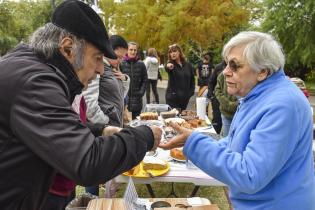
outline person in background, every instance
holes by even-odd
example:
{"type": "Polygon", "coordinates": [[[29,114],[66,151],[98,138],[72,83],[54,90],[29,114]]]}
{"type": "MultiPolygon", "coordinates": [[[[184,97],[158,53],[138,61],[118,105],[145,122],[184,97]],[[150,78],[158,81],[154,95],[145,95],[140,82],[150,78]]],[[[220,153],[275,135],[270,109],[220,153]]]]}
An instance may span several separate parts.
{"type": "Polygon", "coordinates": [[[224,60],[222,62],[216,65],[212,73],[209,81],[208,88],[207,98],[210,100],[212,109],[212,120],[211,122],[217,134],[220,134],[222,126],[222,122],[220,108],[219,109],[220,104],[214,93],[215,88],[217,83],[217,78],[219,74],[223,71],[226,66],[226,64],[224,60]]]}
{"type": "Polygon", "coordinates": [[[146,88],[146,98],[148,105],[150,102],[150,90],[152,87],[152,91],[154,95],[155,100],[153,101],[158,104],[159,104],[159,97],[157,89],[157,84],[159,77],[159,62],[157,52],[155,48],[149,48],[148,51],[148,56],[145,58],[144,63],[146,67],[147,70],[148,80],[146,88]]]}
{"type": "Polygon", "coordinates": [[[222,72],[218,77],[217,79],[217,83],[215,89],[215,95],[218,100],[220,104],[219,108],[220,108],[222,122],[222,126],[221,135],[222,136],[224,137],[228,135],[233,117],[236,111],[237,107],[239,103],[237,97],[236,97],[227,93],[227,84],[225,80],[225,76],[222,72]]]}
{"type": "Polygon", "coordinates": [[[212,65],[211,58],[209,54],[205,54],[204,56],[203,54],[203,58],[201,62],[199,62],[196,70],[198,81],[199,90],[198,91],[198,96],[202,96],[202,93],[207,89],[209,80],[211,75],[212,69],[212,65]]]}
{"type": "Polygon", "coordinates": [[[121,64],[120,68],[123,73],[128,75],[130,78],[130,84],[128,94],[127,93],[128,97],[127,107],[130,112],[132,112],[132,119],[134,119],[141,114],[142,106],[143,106],[142,99],[145,93],[148,76],[147,75],[147,71],[144,63],[139,58],[137,55],[138,49],[138,44],[134,42],[129,42],[128,45],[128,49],[127,54],[124,58],[121,64]]]}
{"type": "Polygon", "coordinates": [[[169,46],[168,55],[168,61],[165,69],[168,74],[168,78],[169,78],[165,96],[166,102],[169,106],[173,108],[177,108],[181,110],[185,110],[189,102],[189,100],[194,93],[195,88],[194,69],[192,65],[188,62],[187,62],[181,49],[179,45],[175,44],[169,46]]]}
{"type": "MultiPolygon", "coordinates": [[[[109,41],[117,57],[117,59],[104,58],[104,74],[92,81],[88,86],[87,90],[83,91],[84,96],[87,100],[88,107],[87,112],[89,117],[88,118],[92,123],[107,124],[111,126],[123,127],[123,121],[124,99],[128,91],[130,79],[126,74],[122,74],[119,68],[120,62],[127,51],[128,45],[124,38],[118,35],[113,35],[109,37],[109,41]],[[104,118],[109,120],[103,121],[99,121],[104,118]],[[95,110],[101,110],[96,112],[95,110]],[[103,116],[102,118],[99,116],[103,116]]],[[[99,186],[92,186],[90,187],[86,187],[86,191],[94,195],[99,195],[99,186]]],[[[110,190],[106,189],[106,194],[110,190]]]]}
{"type": "Polygon", "coordinates": [[[223,72],[226,78],[227,92],[232,95],[240,97],[240,104],[232,122],[228,136],[218,141],[207,135],[173,125],[179,134],[167,143],[159,146],[166,149],[184,145],[184,155],[206,173],[227,185],[230,191],[230,199],[235,210],[277,210],[284,209],[315,210],[315,176],[313,164],[312,141],[313,123],[309,103],[301,91],[286,77],[284,70],[285,58],[280,44],[269,34],[251,31],[241,32],[235,36],[224,46],[222,55],[226,61],[227,65],[223,72]]]}
{"type": "Polygon", "coordinates": [[[41,210],[44,204],[54,177],[57,172],[83,186],[90,186],[105,182],[137,165],[144,157],[147,151],[154,150],[160,142],[162,132],[160,128],[144,126],[123,129],[111,126],[106,127],[102,126],[96,128],[101,136],[95,137],[87,126],[83,124],[71,106],[76,95],[80,94],[96,76],[104,73],[103,56],[116,59],[116,55],[110,46],[106,29],[101,19],[93,9],[83,2],[75,0],[68,0],[61,3],[53,12],[52,21],[37,29],[31,36],[28,44],[20,44],[1,59],[0,64],[0,149],[0,205],[2,210],[32,209],[41,210]]]}

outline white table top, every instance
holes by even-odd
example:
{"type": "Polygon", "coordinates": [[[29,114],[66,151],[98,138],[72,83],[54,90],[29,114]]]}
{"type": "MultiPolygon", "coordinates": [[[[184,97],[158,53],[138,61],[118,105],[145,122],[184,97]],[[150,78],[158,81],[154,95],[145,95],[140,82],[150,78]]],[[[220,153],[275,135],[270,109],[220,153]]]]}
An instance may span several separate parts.
{"type": "MultiPolygon", "coordinates": [[[[169,150],[163,150],[158,148],[157,152],[157,157],[164,160],[169,161],[170,165],[170,170],[166,174],[152,178],[133,178],[134,183],[149,184],[153,182],[173,182],[192,183],[196,185],[205,186],[225,186],[223,183],[213,178],[206,174],[198,168],[192,169],[187,168],[185,162],[179,162],[172,159],[169,154],[169,150]]],[[[116,183],[117,182],[128,183],[129,177],[122,175],[115,178],[116,183]]]]}

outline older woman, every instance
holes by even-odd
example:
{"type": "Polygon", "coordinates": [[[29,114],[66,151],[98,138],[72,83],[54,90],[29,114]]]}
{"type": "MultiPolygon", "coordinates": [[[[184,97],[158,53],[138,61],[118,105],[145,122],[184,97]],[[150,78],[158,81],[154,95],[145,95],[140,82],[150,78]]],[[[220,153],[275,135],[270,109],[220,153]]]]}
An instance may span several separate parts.
{"type": "Polygon", "coordinates": [[[230,40],[224,47],[223,56],[227,63],[227,67],[223,71],[226,78],[227,90],[229,94],[241,97],[238,109],[233,119],[229,135],[218,142],[208,136],[175,126],[178,131],[179,135],[166,144],[159,145],[165,149],[176,147],[185,144],[184,153],[191,161],[208,174],[228,185],[230,189],[230,197],[235,210],[259,210],[263,209],[274,210],[284,209],[315,210],[315,183],[312,150],[312,119],[310,105],[303,94],[285,75],[283,70],[285,59],[280,45],[268,34],[256,32],[241,32],[230,40]]]}
{"type": "Polygon", "coordinates": [[[169,45],[168,62],[165,68],[168,74],[169,79],[165,97],[167,104],[174,108],[178,108],[182,110],[186,109],[190,98],[194,94],[195,86],[194,73],[194,69],[192,65],[186,61],[183,53],[181,48],[177,44],[169,45]]]}

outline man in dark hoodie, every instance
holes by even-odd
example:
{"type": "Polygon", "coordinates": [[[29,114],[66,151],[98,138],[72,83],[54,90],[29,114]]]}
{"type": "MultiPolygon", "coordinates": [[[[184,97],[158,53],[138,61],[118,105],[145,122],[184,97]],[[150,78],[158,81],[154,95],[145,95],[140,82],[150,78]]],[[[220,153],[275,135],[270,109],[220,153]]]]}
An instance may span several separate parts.
{"type": "Polygon", "coordinates": [[[72,110],[71,105],[75,95],[79,94],[97,74],[103,74],[104,70],[103,61],[103,55],[110,58],[116,57],[108,41],[108,36],[104,24],[98,15],[87,5],[80,1],[70,0],[60,4],[53,13],[52,21],[34,32],[28,45],[20,44],[13,51],[1,58],[0,65],[0,173],[0,205],[2,210],[13,210],[17,209],[28,210],[36,210],[41,209],[46,197],[53,178],[57,171],[72,180],[81,185],[89,186],[104,182],[132,168],[142,160],[146,152],[157,147],[161,137],[161,130],[156,127],[149,127],[145,126],[123,129],[114,134],[109,135],[115,130],[99,127],[99,133],[110,136],[104,137],[95,137],[91,132],[80,120],[78,115],[72,110]]]}

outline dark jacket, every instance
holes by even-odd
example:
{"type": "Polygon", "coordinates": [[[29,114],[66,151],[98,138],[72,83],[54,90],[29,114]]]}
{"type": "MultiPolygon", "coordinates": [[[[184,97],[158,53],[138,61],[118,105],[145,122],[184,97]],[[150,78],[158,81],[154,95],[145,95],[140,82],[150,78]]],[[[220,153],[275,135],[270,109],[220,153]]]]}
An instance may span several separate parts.
{"type": "Polygon", "coordinates": [[[70,64],[61,54],[55,55],[53,61],[45,61],[39,58],[25,45],[20,45],[11,53],[3,57],[0,62],[0,176],[0,206],[2,210],[13,210],[17,209],[28,210],[39,210],[46,197],[54,175],[57,171],[81,185],[90,186],[105,182],[136,165],[153,146],[154,139],[151,129],[145,126],[135,128],[125,129],[114,135],[107,137],[95,137],[87,127],[79,120],[79,116],[70,108],[74,95],[81,92],[83,86],[78,80],[70,64]]]}
{"type": "Polygon", "coordinates": [[[215,89],[215,87],[217,83],[217,78],[222,71],[224,70],[226,65],[224,61],[222,61],[222,62],[216,65],[210,77],[208,87],[208,92],[207,97],[210,99],[214,97],[215,97],[214,91],[215,89]]]}
{"type": "Polygon", "coordinates": [[[221,72],[218,77],[217,79],[217,83],[215,87],[215,95],[218,100],[220,104],[220,111],[225,117],[229,119],[233,119],[233,117],[236,111],[237,107],[239,103],[237,97],[236,97],[232,95],[228,94],[227,89],[227,85],[225,81],[225,77],[223,73],[221,72]]]}
{"type": "Polygon", "coordinates": [[[107,115],[109,119],[109,123],[107,124],[114,126],[123,127],[123,116],[122,116],[124,108],[124,93],[123,82],[115,77],[112,67],[106,64],[104,66],[105,73],[100,77],[99,88],[99,95],[98,100],[101,110],[107,115]]]}
{"type": "Polygon", "coordinates": [[[167,67],[165,68],[168,74],[168,85],[166,91],[166,100],[176,102],[176,101],[181,102],[188,102],[190,98],[194,93],[195,87],[194,69],[193,67],[190,63],[186,62],[184,62],[181,66],[175,62],[170,62],[173,63],[174,67],[172,70],[168,69],[167,67]]]}
{"type": "Polygon", "coordinates": [[[125,74],[127,74],[130,78],[130,85],[128,93],[128,110],[132,112],[136,112],[141,110],[142,108],[142,97],[144,96],[146,88],[147,78],[148,80],[147,71],[145,65],[142,61],[138,60],[137,61],[133,60],[125,60],[121,63],[120,67],[121,71],[125,74]]]}

